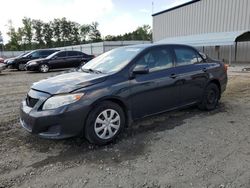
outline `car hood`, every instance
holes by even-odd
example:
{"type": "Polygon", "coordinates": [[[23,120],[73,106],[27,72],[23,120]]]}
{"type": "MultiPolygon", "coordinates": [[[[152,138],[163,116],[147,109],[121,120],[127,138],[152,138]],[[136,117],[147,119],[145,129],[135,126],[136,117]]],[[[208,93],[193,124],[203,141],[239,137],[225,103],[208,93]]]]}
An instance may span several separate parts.
{"type": "Polygon", "coordinates": [[[107,78],[107,74],[101,74],[89,73],[74,71],[76,72],[72,72],[63,74],[57,76],[42,80],[33,84],[31,88],[37,90],[48,93],[53,95],[55,94],[68,93],[73,91],[79,89],[96,84],[102,82],[107,78]]]}

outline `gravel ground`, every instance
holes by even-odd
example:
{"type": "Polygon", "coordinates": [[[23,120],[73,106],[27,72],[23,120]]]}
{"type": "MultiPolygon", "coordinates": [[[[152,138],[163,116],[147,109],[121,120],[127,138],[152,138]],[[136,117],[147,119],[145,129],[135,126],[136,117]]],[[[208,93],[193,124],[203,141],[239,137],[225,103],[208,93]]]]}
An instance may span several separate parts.
{"type": "Polygon", "coordinates": [[[211,112],[202,112],[195,108],[189,108],[152,117],[136,122],[122,134],[116,143],[103,147],[99,147],[88,144],[84,139],[78,138],[63,140],[46,140],[38,138],[25,132],[20,126],[18,119],[18,107],[32,83],[39,80],[58,73],[56,72],[46,74],[11,71],[5,71],[0,76],[0,187],[122,187],[169,187],[207,187],[211,188],[216,187],[239,187],[250,188],[250,72],[236,72],[230,71],[227,91],[223,95],[221,101],[217,109],[211,112]]]}

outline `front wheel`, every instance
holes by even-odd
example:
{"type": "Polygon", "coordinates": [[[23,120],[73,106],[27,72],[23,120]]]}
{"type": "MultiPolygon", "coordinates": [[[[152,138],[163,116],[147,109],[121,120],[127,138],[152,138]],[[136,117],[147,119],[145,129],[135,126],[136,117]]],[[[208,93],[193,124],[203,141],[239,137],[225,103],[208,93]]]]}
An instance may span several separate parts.
{"type": "Polygon", "coordinates": [[[199,105],[198,107],[202,110],[209,110],[207,111],[213,110],[215,109],[218,103],[220,96],[220,91],[217,85],[213,83],[210,83],[206,88],[203,96],[202,101],[199,105]]]}
{"type": "Polygon", "coordinates": [[[85,136],[87,140],[91,143],[99,145],[104,145],[109,143],[115,139],[117,137],[124,127],[125,123],[125,117],[123,109],[117,104],[112,102],[107,101],[101,103],[92,110],[87,119],[85,129],[85,136]]]}
{"type": "Polygon", "coordinates": [[[25,64],[18,64],[18,70],[20,71],[24,71],[25,69],[25,64]]]}
{"type": "Polygon", "coordinates": [[[49,66],[46,64],[42,64],[40,65],[39,66],[39,72],[45,73],[49,71],[49,66]]]}

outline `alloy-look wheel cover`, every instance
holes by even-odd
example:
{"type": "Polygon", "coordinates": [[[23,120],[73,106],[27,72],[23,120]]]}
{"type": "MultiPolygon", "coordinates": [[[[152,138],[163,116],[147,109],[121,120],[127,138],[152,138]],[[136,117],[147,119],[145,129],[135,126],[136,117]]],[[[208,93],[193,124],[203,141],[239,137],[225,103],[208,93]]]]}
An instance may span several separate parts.
{"type": "Polygon", "coordinates": [[[41,65],[40,69],[42,73],[43,72],[48,72],[49,68],[48,65],[41,65]]]}
{"type": "Polygon", "coordinates": [[[95,133],[99,138],[104,139],[109,139],[115,136],[119,130],[120,128],[121,119],[119,113],[113,109],[107,109],[103,111],[97,116],[94,127],[95,133]]]}

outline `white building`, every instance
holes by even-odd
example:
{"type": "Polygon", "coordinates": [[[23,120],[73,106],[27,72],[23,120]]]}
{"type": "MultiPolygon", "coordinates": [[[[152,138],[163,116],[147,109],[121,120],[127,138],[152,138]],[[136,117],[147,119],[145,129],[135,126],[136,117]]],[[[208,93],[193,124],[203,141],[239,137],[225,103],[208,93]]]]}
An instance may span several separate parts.
{"type": "Polygon", "coordinates": [[[176,42],[190,44],[201,43],[193,46],[199,46],[199,48],[212,57],[222,59],[227,62],[231,59],[243,63],[250,63],[250,42],[244,42],[246,41],[250,41],[250,0],[194,0],[187,3],[153,14],[153,42],[176,42]],[[221,40],[228,43],[213,43],[208,45],[210,38],[221,40]],[[222,38],[227,35],[231,37],[222,38]],[[205,41],[198,41],[198,38],[205,41]]]}

